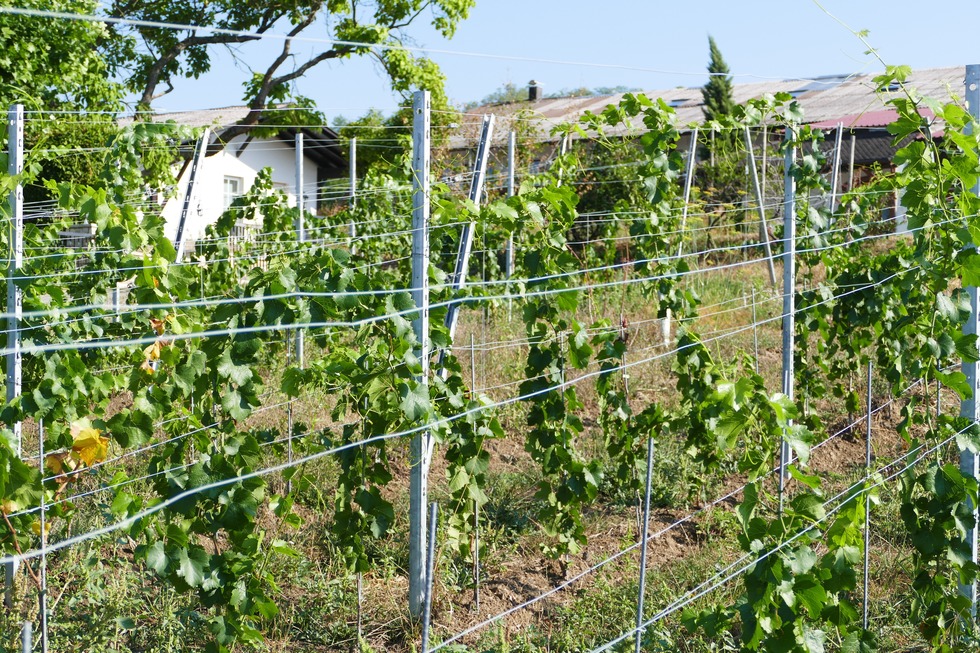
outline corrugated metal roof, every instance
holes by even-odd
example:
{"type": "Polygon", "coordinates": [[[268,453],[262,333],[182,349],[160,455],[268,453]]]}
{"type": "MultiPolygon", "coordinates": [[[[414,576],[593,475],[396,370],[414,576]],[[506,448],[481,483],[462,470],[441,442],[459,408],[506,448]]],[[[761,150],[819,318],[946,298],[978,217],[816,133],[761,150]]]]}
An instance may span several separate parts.
{"type": "MultiPolygon", "coordinates": [[[[231,106],[210,109],[190,111],[162,113],[153,114],[151,120],[155,122],[164,122],[173,121],[179,124],[191,127],[202,127],[206,126],[221,127],[230,126],[245,118],[251,110],[246,106],[231,106]]],[[[120,124],[126,125],[133,122],[133,117],[127,117],[120,120],[120,124]]],[[[270,115],[275,115],[270,111],[270,115]]]]}
{"type": "MultiPolygon", "coordinates": [[[[898,119],[898,112],[892,108],[843,116],[834,119],[810,123],[811,126],[823,129],[835,129],[839,123],[846,129],[860,129],[883,128],[898,119]]],[[[930,110],[924,107],[919,109],[919,115],[929,119],[935,119],[935,114],[930,110]]]]}
{"type": "MultiPolygon", "coordinates": [[[[861,127],[862,121],[876,122],[883,119],[887,110],[885,102],[897,94],[887,89],[879,93],[873,80],[879,73],[858,75],[829,75],[811,79],[794,79],[736,84],[732,88],[735,101],[740,104],[752,99],[779,92],[791,93],[803,108],[805,122],[828,124],[856,121],[855,128],[861,127]]],[[[561,123],[577,121],[587,110],[599,114],[607,105],[619,103],[624,94],[581,98],[548,98],[532,102],[519,102],[478,107],[466,113],[449,145],[455,148],[471,148],[478,135],[483,114],[492,113],[498,117],[494,144],[505,144],[507,132],[520,122],[541,140],[556,140],[549,135],[553,127],[561,123]]],[[[962,97],[965,74],[965,66],[914,70],[905,84],[915,94],[943,101],[958,100],[962,97]]],[[[643,91],[650,99],[661,98],[676,111],[675,123],[682,129],[703,121],[701,86],[643,91]]],[[[637,120],[634,125],[607,131],[610,136],[622,135],[630,130],[643,131],[642,121],[637,120]]]]}

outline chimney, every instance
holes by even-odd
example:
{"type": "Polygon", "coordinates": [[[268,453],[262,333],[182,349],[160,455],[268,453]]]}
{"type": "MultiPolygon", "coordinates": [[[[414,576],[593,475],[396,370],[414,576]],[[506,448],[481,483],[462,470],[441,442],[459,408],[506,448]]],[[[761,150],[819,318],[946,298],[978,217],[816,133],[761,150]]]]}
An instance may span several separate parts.
{"type": "Polygon", "coordinates": [[[541,99],[541,90],[538,82],[534,80],[530,80],[528,88],[528,101],[533,102],[541,99]]]}

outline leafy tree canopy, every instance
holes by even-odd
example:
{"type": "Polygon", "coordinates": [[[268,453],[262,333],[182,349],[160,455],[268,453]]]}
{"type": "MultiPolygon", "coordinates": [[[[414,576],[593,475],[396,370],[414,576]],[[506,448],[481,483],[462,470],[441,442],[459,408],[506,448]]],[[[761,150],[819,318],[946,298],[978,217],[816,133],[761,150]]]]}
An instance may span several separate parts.
{"type": "MultiPolygon", "coordinates": [[[[108,33],[104,25],[88,21],[51,19],[46,17],[0,13],[0,104],[3,110],[14,104],[23,104],[28,113],[25,132],[26,144],[32,154],[32,162],[39,166],[38,179],[69,180],[90,183],[97,177],[101,168],[99,149],[109,141],[117,130],[112,113],[122,108],[123,87],[112,81],[107,64],[99,50],[108,33]],[[64,113],[73,111],[88,112],[81,114],[64,113]]],[[[96,0],[0,0],[0,6],[91,14],[99,8],[96,0]]],[[[25,188],[26,200],[31,201],[48,197],[48,192],[37,182],[25,188]]]]}
{"type": "Polygon", "coordinates": [[[264,2],[244,2],[240,0],[113,0],[106,11],[111,15],[148,21],[197,26],[204,29],[164,29],[123,24],[112,26],[113,38],[106,43],[105,54],[115,73],[126,81],[127,89],[139,96],[139,104],[147,109],[156,100],[170,92],[181,78],[196,78],[210,71],[214,47],[229,47],[236,54],[240,46],[274,33],[297,37],[314,37],[330,43],[317,44],[312,53],[305,54],[295,51],[291,39],[283,39],[276,56],[244,81],[244,100],[252,110],[242,122],[241,131],[259,122],[263,110],[273,103],[295,99],[291,85],[312,68],[324,62],[345,60],[355,56],[370,56],[377,60],[391,79],[393,89],[404,94],[415,88],[431,90],[434,109],[448,108],[444,90],[444,78],[435,63],[399,47],[410,41],[409,27],[425,21],[447,38],[452,37],[459,22],[467,17],[476,0],[272,0],[264,2]]]}
{"type": "MultiPolygon", "coordinates": [[[[3,46],[0,56],[0,102],[5,106],[16,103],[23,103],[28,110],[67,110],[112,111],[121,107],[122,88],[110,80],[105,60],[97,49],[107,34],[106,27],[99,23],[0,13],[0,33],[3,46]]],[[[14,6],[25,9],[39,9],[73,13],[92,14],[99,4],[92,0],[0,0],[0,6],[14,6]]]]}

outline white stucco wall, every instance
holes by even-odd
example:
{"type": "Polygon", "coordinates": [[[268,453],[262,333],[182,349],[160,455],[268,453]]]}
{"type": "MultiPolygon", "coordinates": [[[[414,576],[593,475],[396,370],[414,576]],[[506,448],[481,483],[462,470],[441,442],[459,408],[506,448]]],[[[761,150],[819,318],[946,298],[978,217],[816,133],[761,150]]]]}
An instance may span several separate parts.
{"type": "MultiPolygon", "coordinates": [[[[266,166],[272,168],[272,180],[288,195],[290,204],[295,205],[296,168],[295,161],[295,150],[290,144],[277,140],[254,139],[242,152],[238,151],[245,138],[241,137],[231,142],[222,152],[206,158],[198,173],[185,231],[185,238],[194,239],[203,236],[206,228],[217,221],[224,209],[224,180],[226,176],[241,178],[243,194],[250,189],[259,171],[266,166]]],[[[166,233],[171,239],[175,238],[190,175],[189,165],[179,180],[176,195],[168,200],[162,212],[167,224],[166,233]]],[[[304,173],[305,205],[308,211],[316,210],[316,196],[317,168],[315,163],[305,157],[304,162],[304,173]]]]}

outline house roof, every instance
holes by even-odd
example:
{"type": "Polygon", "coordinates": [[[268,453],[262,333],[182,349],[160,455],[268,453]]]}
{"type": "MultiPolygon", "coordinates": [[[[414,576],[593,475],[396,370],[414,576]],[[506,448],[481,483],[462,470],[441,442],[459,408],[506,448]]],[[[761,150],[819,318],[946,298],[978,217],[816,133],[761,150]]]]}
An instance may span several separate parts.
{"type": "MultiPolygon", "coordinates": [[[[294,107],[271,107],[265,110],[258,126],[262,128],[280,127],[275,138],[287,144],[291,147],[295,147],[295,134],[302,133],[304,137],[304,155],[324,170],[328,176],[342,176],[347,174],[347,162],[341,153],[339,146],[339,135],[333,130],[325,125],[315,126],[282,125],[276,116],[294,107]]],[[[192,127],[211,127],[216,136],[216,140],[220,140],[223,132],[247,117],[251,110],[248,106],[230,106],[211,109],[153,114],[152,121],[157,122],[173,121],[181,125],[192,127]]],[[[133,118],[125,118],[119,122],[126,125],[132,122],[133,118]]],[[[209,156],[218,150],[216,148],[209,148],[209,156]]]]}
{"type": "MultiPolygon", "coordinates": [[[[887,102],[901,91],[897,88],[879,91],[873,80],[877,73],[858,75],[831,75],[810,79],[791,79],[733,85],[733,96],[737,103],[779,92],[791,93],[803,108],[805,122],[835,126],[840,121],[853,128],[882,127],[887,124],[887,102]]],[[[480,106],[466,113],[455,136],[450,143],[451,147],[470,147],[478,134],[483,114],[494,113],[497,117],[496,142],[505,143],[509,131],[522,120],[543,140],[555,140],[550,135],[551,128],[561,123],[576,121],[587,111],[599,114],[607,105],[619,103],[624,94],[594,97],[548,98],[532,102],[519,102],[480,106]]],[[[905,84],[920,95],[943,101],[961,98],[965,75],[965,66],[914,70],[905,84]]],[[[701,86],[643,91],[649,98],[661,98],[676,111],[676,125],[681,127],[703,122],[701,86]]],[[[606,131],[612,136],[643,130],[642,116],[632,125],[606,131]]]]}
{"type": "MultiPolygon", "coordinates": [[[[822,129],[836,129],[839,124],[846,130],[883,130],[898,119],[898,111],[893,109],[884,109],[864,113],[845,116],[834,119],[810,123],[814,127],[822,129]]],[[[943,133],[943,125],[937,122],[935,113],[926,107],[918,107],[918,113],[932,125],[931,133],[934,138],[941,138],[943,133]]]]}

